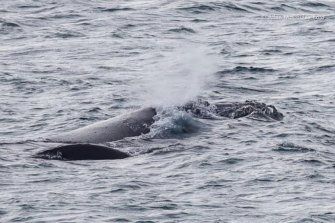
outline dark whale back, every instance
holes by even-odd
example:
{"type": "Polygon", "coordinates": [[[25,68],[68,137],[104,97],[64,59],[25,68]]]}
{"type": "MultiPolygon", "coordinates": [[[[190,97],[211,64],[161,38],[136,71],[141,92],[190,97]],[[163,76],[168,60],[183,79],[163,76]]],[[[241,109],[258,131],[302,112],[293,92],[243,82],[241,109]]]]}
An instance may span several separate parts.
{"type": "Polygon", "coordinates": [[[65,133],[59,135],[54,137],[49,138],[49,140],[54,142],[73,143],[101,143],[114,141],[122,139],[126,137],[130,137],[137,136],[148,133],[150,130],[150,126],[154,121],[153,117],[157,114],[154,108],[148,107],[149,108],[144,108],[128,114],[116,117],[103,121],[72,131],[65,133]]]}
{"type": "Polygon", "coordinates": [[[121,159],[129,157],[129,154],[107,147],[98,145],[86,144],[76,144],[63,146],[41,152],[34,156],[37,158],[52,159],[67,160],[92,160],[115,159],[121,159]]]}

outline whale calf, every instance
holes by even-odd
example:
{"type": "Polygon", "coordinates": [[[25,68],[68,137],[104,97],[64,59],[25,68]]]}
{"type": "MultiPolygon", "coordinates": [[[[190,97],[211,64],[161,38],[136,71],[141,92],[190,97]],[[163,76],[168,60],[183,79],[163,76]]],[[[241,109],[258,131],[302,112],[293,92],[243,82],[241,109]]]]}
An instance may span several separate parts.
{"type": "MultiPolygon", "coordinates": [[[[148,107],[130,113],[125,115],[119,116],[74,130],[67,133],[60,134],[56,136],[48,138],[48,141],[63,143],[67,143],[67,145],[54,148],[38,153],[35,157],[50,159],[75,160],[102,159],[120,159],[129,157],[131,155],[105,146],[94,144],[103,143],[120,140],[127,137],[139,136],[150,132],[150,126],[155,122],[154,117],[157,113],[155,108],[148,107]]],[[[186,103],[185,105],[177,107],[179,109],[189,113],[198,118],[210,119],[216,116],[224,117],[234,119],[244,117],[255,117],[261,120],[278,121],[283,119],[283,114],[278,111],[274,106],[254,101],[247,101],[240,103],[236,102],[232,103],[221,103],[211,104],[206,101],[198,100],[198,101],[186,103]]]]}

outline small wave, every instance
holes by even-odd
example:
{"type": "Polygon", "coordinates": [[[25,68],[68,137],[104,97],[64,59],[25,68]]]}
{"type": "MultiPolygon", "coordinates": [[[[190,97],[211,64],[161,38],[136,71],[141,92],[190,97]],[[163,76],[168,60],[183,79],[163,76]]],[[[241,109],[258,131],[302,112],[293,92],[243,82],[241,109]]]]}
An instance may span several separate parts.
{"type": "Polygon", "coordinates": [[[205,13],[210,11],[214,11],[218,8],[217,7],[213,7],[208,5],[201,4],[201,5],[187,7],[179,8],[179,10],[181,10],[189,12],[196,14],[205,13]]]}
{"type": "Polygon", "coordinates": [[[7,34],[12,32],[16,30],[20,31],[21,30],[21,26],[17,23],[13,22],[11,22],[4,20],[0,19],[0,34],[7,34]]]}
{"type": "Polygon", "coordinates": [[[276,92],[276,90],[268,88],[261,87],[247,86],[237,86],[230,83],[220,83],[216,85],[216,87],[225,89],[229,89],[235,92],[239,92],[244,94],[257,93],[271,93],[276,92]]]}
{"type": "Polygon", "coordinates": [[[305,2],[301,4],[301,6],[314,7],[326,7],[328,8],[329,6],[323,3],[319,2],[314,2],[308,1],[310,2],[305,2]]]}
{"type": "Polygon", "coordinates": [[[247,12],[249,13],[250,11],[241,6],[238,5],[230,2],[227,2],[223,3],[218,3],[206,4],[208,5],[203,4],[192,6],[179,8],[179,10],[181,10],[196,14],[212,12],[213,11],[222,10],[238,12],[247,12]]]}
{"type": "Polygon", "coordinates": [[[18,5],[17,8],[22,9],[34,9],[39,8],[42,6],[38,5],[18,5]]]}
{"type": "Polygon", "coordinates": [[[83,16],[80,14],[74,13],[70,11],[71,12],[56,13],[50,14],[44,15],[46,16],[37,17],[38,19],[43,20],[52,20],[57,19],[55,20],[67,19],[80,18],[83,16]]]}
{"type": "Polygon", "coordinates": [[[271,10],[278,12],[286,12],[290,10],[296,11],[300,9],[297,8],[286,4],[280,4],[280,6],[278,6],[270,7],[271,10]]]}
{"type": "Polygon", "coordinates": [[[254,6],[253,6],[245,4],[242,6],[250,10],[247,11],[251,10],[252,11],[263,11],[265,10],[254,6]]]}
{"type": "Polygon", "coordinates": [[[320,166],[320,165],[324,165],[325,163],[319,160],[315,159],[303,159],[299,161],[302,163],[313,165],[320,166]]]}
{"type": "Polygon", "coordinates": [[[282,51],[278,49],[267,49],[269,50],[265,50],[261,51],[262,54],[267,55],[271,55],[278,54],[282,53],[282,51]]]}
{"type": "Polygon", "coordinates": [[[64,39],[80,37],[86,36],[82,33],[68,30],[60,30],[60,31],[50,34],[44,37],[49,38],[60,38],[64,39]]]}
{"type": "Polygon", "coordinates": [[[227,3],[217,3],[214,5],[220,6],[225,9],[229,10],[230,11],[246,12],[250,12],[249,11],[245,9],[240,6],[237,5],[230,2],[225,2],[227,3]]]}
{"type": "Polygon", "coordinates": [[[316,67],[316,71],[334,71],[335,69],[335,65],[323,65],[325,66],[321,66],[317,68],[316,67]]]}
{"type": "Polygon", "coordinates": [[[156,156],[157,155],[165,155],[173,153],[179,153],[179,155],[182,151],[186,150],[185,146],[181,144],[174,144],[164,148],[157,147],[148,149],[145,153],[151,153],[151,154],[156,156]]]}
{"type": "Polygon", "coordinates": [[[226,158],[228,159],[221,160],[220,163],[224,164],[231,165],[239,163],[243,161],[243,159],[237,158],[226,158]]]}
{"type": "Polygon", "coordinates": [[[291,143],[286,142],[279,144],[275,149],[274,147],[273,151],[285,153],[300,153],[315,152],[315,150],[310,148],[305,147],[291,143]]]}
{"type": "Polygon", "coordinates": [[[21,26],[16,23],[12,22],[0,21],[1,26],[4,27],[19,27],[21,26]]]}
{"type": "Polygon", "coordinates": [[[190,21],[198,23],[203,22],[207,22],[207,20],[201,19],[194,19],[190,21]]]}
{"type": "Polygon", "coordinates": [[[133,11],[134,9],[128,7],[122,8],[110,8],[100,7],[95,8],[99,11],[104,12],[112,12],[127,11],[133,11]]]}
{"type": "Polygon", "coordinates": [[[246,67],[242,66],[238,66],[232,69],[227,69],[222,71],[216,72],[219,74],[223,74],[232,73],[236,74],[237,73],[270,73],[275,72],[275,70],[270,68],[252,67],[254,66],[246,67]]]}
{"type": "Polygon", "coordinates": [[[167,31],[178,33],[196,33],[193,29],[185,27],[181,27],[179,28],[170,29],[167,31]]]}

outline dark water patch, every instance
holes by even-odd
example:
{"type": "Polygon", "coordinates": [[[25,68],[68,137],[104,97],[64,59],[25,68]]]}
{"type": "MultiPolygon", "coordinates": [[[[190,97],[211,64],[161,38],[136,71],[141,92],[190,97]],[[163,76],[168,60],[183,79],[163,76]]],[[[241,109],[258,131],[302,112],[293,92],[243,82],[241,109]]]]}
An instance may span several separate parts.
{"type": "Polygon", "coordinates": [[[177,204],[174,203],[170,203],[173,201],[168,201],[170,202],[154,202],[159,204],[150,206],[150,208],[156,209],[167,210],[177,210],[179,208],[177,204]]]}
{"type": "Polygon", "coordinates": [[[22,31],[22,30],[21,26],[17,23],[4,20],[0,19],[0,34],[10,34],[17,31],[22,31]]]}
{"type": "MultiPolygon", "coordinates": [[[[309,221],[314,223],[314,222],[318,223],[320,222],[322,223],[335,222],[335,212],[323,212],[325,213],[317,214],[311,214],[309,219],[311,220],[309,221]]],[[[306,222],[308,223],[308,221],[303,221],[301,222],[306,222]]]]}
{"type": "Polygon", "coordinates": [[[254,180],[252,181],[255,182],[273,182],[277,181],[272,178],[274,177],[269,176],[271,177],[261,177],[257,178],[254,180]]]}
{"type": "Polygon", "coordinates": [[[211,163],[207,161],[203,161],[199,163],[199,167],[202,168],[210,167],[213,166],[212,163],[211,163]]]}
{"type": "Polygon", "coordinates": [[[319,180],[320,179],[322,179],[326,178],[322,175],[318,173],[313,173],[315,174],[311,174],[306,176],[308,179],[319,180]]]}
{"type": "Polygon", "coordinates": [[[218,7],[214,7],[209,5],[201,4],[200,5],[185,7],[179,8],[179,10],[190,12],[196,14],[204,13],[208,13],[212,11],[214,11],[219,8],[218,7]]]}
{"type": "Polygon", "coordinates": [[[132,28],[137,27],[136,25],[132,24],[125,24],[127,25],[123,25],[122,28],[123,29],[128,29],[132,28]]]}
{"type": "Polygon", "coordinates": [[[110,193],[123,193],[127,191],[127,190],[122,188],[119,188],[115,189],[110,190],[109,194],[110,193]]]}
{"type": "Polygon", "coordinates": [[[179,143],[175,144],[174,144],[167,146],[169,147],[156,147],[150,148],[145,152],[148,153],[152,153],[154,155],[164,155],[172,153],[176,153],[181,152],[187,150],[187,148],[183,148],[185,147],[181,144],[179,143]]]}
{"type": "Polygon", "coordinates": [[[288,74],[283,75],[282,73],[278,78],[279,79],[292,79],[297,78],[297,75],[293,74],[289,75],[291,74],[286,75],[288,74]]]}
{"type": "Polygon", "coordinates": [[[229,56],[233,53],[231,51],[233,50],[229,48],[227,49],[222,49],[220,52],[220,54],[228,56],[229,56]]]}
{"type": "Polygon", "coordinates": [[[254,77],[243,77],[240,79],[247,80],[258,80],[258,78],[254,77]]]}
{"type": "Polygon", "coordinates": [[[269,68],[253,67],[254,66],[246,67],[242,66],[238,66],[232,69],[228,69],[217,72],[219,74],[231,74],[248,73],[271,73],[276,71],[276,70],[269,68]]]}
{"type": "Polygon", "coordinates": [[[62,30],[64,31],[59,31],[54,33],[50,35],[45,36],[45,38],[58,38],[67,39],[71,38],[84,37],[85,35],[83,33],[74,31],[66,30],[62,30]]]}
{"type": "Polygon", "coordinates": [[[26,47],[28,48],[20,49],[16,50],[6,55],[9,57],[17,57],[31,55],[31,56],[34,55],[34,56],[37,55],[42,54],[53,50],[45,48],[42,47],[40,48],[33,47],[26,47]]]}
{"type": "Polygon", "coordinates": [[[181,27],[179,28],[170,29],[167,31],[178,33],[196,33],[193,29],[185,27],[181,27]]]}
{"type": "Polygon", "coordinates": [[[243,4],[244,5],[240,5],[243,6],[245,8],[249,9],[248,12],[249,10],[253,11],[257,11],[258,12],[266,10],[264,8],[256,7],[251,5],[243,4]]]}
{"type": "Polygon", "coordinates": [[[283,8],[279,6],[273,6],[275,7],[270,7],[271,10],[278,12],[283,12],[287,11],[283,8]]]}
{"type": "Polygon", "coordinates": [[[120,223],[131,222],[133,221],[126,219],[128,218],[113,218],[109,220],[112,222],[119,222],[120,223]]]}
{"type": "Polygon", "coordinates": [[[237,164],[243,161],[244,161],[244,159],[236,158],[228,158],[220,161],[219,162],[223,164],[230,165],[237,164]]]}
{"type": "Polygon", "coordinates": [[[197,190],[198,189],[203,190],[211,190],[217,188],[225,188],[229,187],[229,185],[232,181],[233,180],[225,179],[219,179],[215,181],[209,181],[202,185],[198,186],[197,190]]]}
{"type": "Polygon", "coordinates": [[[6,215],[8,212],[1,208],[0,209],[0,217],[2,215],[6,215]]]}
{"type": "Polygon", "coordinates": [[[318,123],[312,122],[314,123],[310,123],[310,124],[313,128],[321,131],[324,132],[331,134],[335,134],[335,129],[334,129],[330,126],[326,127],[318,123]]]}
{"type": "Polygon", "coordinates": [[[34,218],[30,216],[31,217],[15,217],[11,219],[11,221],[16,222],[28,222],[33,220],[34,218]]]}
{"type": "Polygon", "coordinates": [[[319,1],[309,1],[299,4],[302,6],[312,7],[312,8],[316,7],[329,8],[330,6],[320,2],[321,1],[317,2],[319,1]]]}
{"type": "Polygon", "coordinates": [[[34,5],[30,4],[32,5],[17,5],[16,7],[20,9],[34,9],[39,8],[42,6],[40,5],[34,5]]]}
{"type": "Polygon", "coordinates": [[[302,159],[300,160],[299,161],[299,162],[310,165],[316,166],[320,166],[325,165],[325,163],[317,159],[302,159]]]}
{"type": "Polygon", "coordinates": [[[320,66],[315,69],[315,71],[320,71],[320,72],[324,71],[328,71],[326,72],[331,71],[333,71],[331,72],[335,71],[335,65],[331,64],[332,65],[326,65],[320,66]]]}
{"type": "Polygon", "coordinates": [[[214,5],[219,6],[220,6],[225,9],[229,11],[242,12],[249,12],[249,11],[236,4],[230,2],[227,2],[223,3],[214,3],[214,5]]]}
{"type": "Polygon", "coordinates": [[[191,20],[192,22],[199,23],[204,22],[208,22],[208,20],[202,19],[195,19],[191,20]]]}
{"type": "Polygon", "coordinates": [[[264,50],[260,51],[262,54],[267,55],[271,55],[278,54],[282,53],[282,51],[278,49],[267,49],[269,50],[264,50]]]}
{"type": "Polygon", "coordinates": [[[282,153],[300,153],[315,152],[315,149],[308,148],[303,146],[297,145],[293,143],[285,142],[280,144],[275,148],[272,150],[274,151],[282,153]]]}
{"type": "Polygon", "coordinates": [[[20,25],[16,23],[12,22],[8,22],[4,20],[0,20],[0,23],[2,27],[20,27],[20,25]]]}
{"type": "Polygon", "coordinates": [[[124,39],[125,38],[124,34],[119,32],[115,32],[111,35],[113,38],[124,39]]]}
{"type": "Polygon", "coordinates": [[[85,22],[87,21],[83,22],[76,23],[77,25],[86,26],[92,26],[92,23],[90,22],[85,22]]]}
{"type": "Polygon", "coordinates": [[[53,20],[70,19],[74,19],[83,17],[83,15],[79,14],[76,13],[72,11],[69,11],[65,13],[58,13],[50,14],[43,16],[38,17],[38,19],[43,20],[53,20]]]}
{"type": "Polygon", "coordinates": [[[299,9],[290,5],[284,4],[280,4],[280,6],[270,7],[271,10],[278,12],[283,12],[294,11],[298,11],[299,9]]]}
{"type": "Polygon", "coordinates": [[[103,12],[114,12],[129,11],[134,11],[134,9],[132,8],[127,7],[121,8],[122,7],[118,8],[117,7],[115,8],[109,8],[101,7],[97,7],[96,10],[103,12]]]}
{"type": "Polygon", "coordinates": [[[229,89],[236,93],[238,93],[236,92],[246,94],[251,93],[269,93],[276,92],[275,90],[271,89],[261,88],[242,86],[235,86],[232,84],[223,83],[219,83],[219,84],[215,86],[221,88],[225,89],[229,89]]]}

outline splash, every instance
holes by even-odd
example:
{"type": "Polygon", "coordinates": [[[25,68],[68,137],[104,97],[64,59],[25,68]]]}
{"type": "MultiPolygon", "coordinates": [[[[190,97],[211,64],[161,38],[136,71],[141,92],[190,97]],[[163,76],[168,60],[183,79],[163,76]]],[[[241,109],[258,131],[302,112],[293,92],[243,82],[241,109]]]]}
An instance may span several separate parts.
{"type": "Polygon", "coordinates": [[[155,122],[152,124],[150,132],[146,137],[151,138],[167,138],[184,137],[185,135],[198,132],[205,125],[198,120],[194,119],[190,114],[184,111],[181,111],[175,108],[157,108],[157,114],[155,122]]]}
{"type": "Polygon", "coordinates": [[[213,75],[217,69],[216,62],[217,60],[214,55],[210,55],[205,48],[195,44],[175,44],[170,52],[163,52],[161,56],[156,58],[154,62],[145,68],[145,76],[142,80],[143,84],[141,85],[143,94],[142,97],[145,105],[160,106],[171,106],[180,105],[200,95],[204,89],[208,86],[212,79],[213,75]]]}

